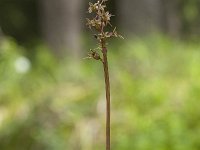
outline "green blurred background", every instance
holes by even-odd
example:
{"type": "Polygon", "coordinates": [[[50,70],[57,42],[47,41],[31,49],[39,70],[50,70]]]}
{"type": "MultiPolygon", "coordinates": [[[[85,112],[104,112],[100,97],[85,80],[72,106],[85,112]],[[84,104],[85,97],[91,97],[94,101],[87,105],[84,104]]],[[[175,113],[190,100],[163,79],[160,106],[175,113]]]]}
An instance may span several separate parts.
{"type": "MultiPolygon", "coordinates": [[[[96,61],[83,59],[90,48],[95,48],[96,42],[92,35],[85,26],[85,22],[88,0],[0,0],[0,150],[101,150],[105,148],[105,96],[102,64],[96,61]]],[[[111,131],[112,150],[200,150],[200,35],[200,0],[110,0],[107,5],[114,15],[113,22],[126,40],[114,39],[109,41],[109,65],[111,80],[112,110],[111,131]]]]}

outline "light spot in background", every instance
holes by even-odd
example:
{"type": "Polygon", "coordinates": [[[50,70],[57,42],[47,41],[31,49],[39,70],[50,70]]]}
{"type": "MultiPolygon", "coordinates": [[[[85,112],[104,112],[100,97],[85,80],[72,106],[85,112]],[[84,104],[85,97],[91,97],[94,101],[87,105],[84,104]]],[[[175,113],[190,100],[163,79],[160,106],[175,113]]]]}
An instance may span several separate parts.
{"type": "Polygon", "coordinates": [[[97,106],[97,111],[98,115],[103,116],[104,118],[106,111],[106,101],[104,97],[104,95],[102,95],[98,101],[97,106]]]}
{"type": "Polygon", "coordinates": [[[31,66],[31,64],[29,59],[23,56],[19,57],[18,57],[15,62],[14,64],[15,68],[15,69],[17,72],[18,73],[22,73],[22,74],[26,73],[30,70],[31,66]]]}
{"type": "Polygon", "coordinates": [[[101,143],[102,137],[101,139],[102,128],[99,120],[97,119],[92,118],[88,118],[88,119],[78,121],[76,125],[76,131],[77,137],[76,141],[80,141],[79,143],[82,150],[93,150],[96,144],[99,142],[101,143]]]}

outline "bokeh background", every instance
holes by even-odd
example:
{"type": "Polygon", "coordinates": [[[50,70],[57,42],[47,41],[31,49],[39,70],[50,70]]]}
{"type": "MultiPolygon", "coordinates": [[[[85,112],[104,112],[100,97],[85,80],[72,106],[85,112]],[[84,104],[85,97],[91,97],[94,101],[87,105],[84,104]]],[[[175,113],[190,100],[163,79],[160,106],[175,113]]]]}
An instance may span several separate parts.
{"type": "MultiPolygon", "coordinates": [[[[103,72],[101,64],[96,61],[83,59],[89,50],[96,47],[96,42],[92,35],[85,26],[85,19],[87,10],[88,0],[0,0],[0,150],[102,150],[105,146],[105,97],[103,72]]],[[[109,65],[111,80],[112,110],[112,149],[119,150],[200,150],[200,144],[200,18],[200,0],[108,0],[108,8],[115,15],[112,21],[113,25],[118,27],[119,32],[124,36],[126,40],[114,39],[109,41],[109,65]]]]}

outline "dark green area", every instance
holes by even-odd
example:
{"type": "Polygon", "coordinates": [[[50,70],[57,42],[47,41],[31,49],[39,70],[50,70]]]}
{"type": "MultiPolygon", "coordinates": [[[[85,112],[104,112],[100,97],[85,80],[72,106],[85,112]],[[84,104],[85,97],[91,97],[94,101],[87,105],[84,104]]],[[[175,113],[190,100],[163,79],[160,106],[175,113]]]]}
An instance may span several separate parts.
{"type": "Polygon", "coordinates": [[[31,42],[34,40],[38,39],[40,34],[39,22],[39,18],[38,13],[39,13],[38,9],[37,0],[1,0],[0,3],[0,26],[2,29],[4,34],[8,35],[15,38],[21,44],[27,44],[27,42],[31,42]]]}

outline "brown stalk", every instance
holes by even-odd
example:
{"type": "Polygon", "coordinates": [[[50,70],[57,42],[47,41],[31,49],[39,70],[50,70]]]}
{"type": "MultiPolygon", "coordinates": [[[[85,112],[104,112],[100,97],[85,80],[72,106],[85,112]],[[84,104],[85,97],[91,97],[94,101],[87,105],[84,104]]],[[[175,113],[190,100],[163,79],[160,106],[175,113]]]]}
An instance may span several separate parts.
{"type": "Polygon", "coordinates": [[[103,59],[103,63],[102,61],[103,65],[104,73],[105,82],[106,98],[106,150],[110,150],[110,88],[109,73],[108,67],[107,54],[107,49],[106,47],[102,47],[103,59]]]}

